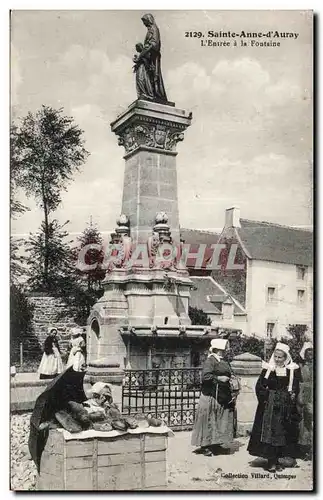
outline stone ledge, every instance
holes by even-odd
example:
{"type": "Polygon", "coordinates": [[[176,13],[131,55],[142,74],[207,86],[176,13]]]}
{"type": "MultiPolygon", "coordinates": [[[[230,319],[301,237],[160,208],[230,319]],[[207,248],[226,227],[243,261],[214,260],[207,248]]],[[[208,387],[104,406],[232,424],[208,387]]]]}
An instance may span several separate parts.
{"type": "Polygon", "coordinates": [[[44,379],[30,380],[26,380],[16,381],[12,379],[11,380],[10,385],[12,388],[29,387],[47,386],[52,379],[44,379]]]}

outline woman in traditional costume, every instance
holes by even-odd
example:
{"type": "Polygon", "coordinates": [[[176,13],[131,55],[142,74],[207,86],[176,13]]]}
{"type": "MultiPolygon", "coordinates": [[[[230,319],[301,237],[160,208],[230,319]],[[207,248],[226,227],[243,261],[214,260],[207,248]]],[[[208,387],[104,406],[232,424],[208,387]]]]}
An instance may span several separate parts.
{"type": "Polygon", "coordinates": [[[312,455],[313,422],[313,344],[310,342],[305,342],[300,352],[300,356],[303,361],[301,368],[301,378],[300,389],[297,404],[302,417],[300,424],[299,444],[301,449],[302,455],[305,459],[311,459],[312,455]]]}
{"type": "MultiPolygon", "coordinates": [[[[281,462],[278,461],[284,457],[287,460],[296,456],[297,448],[299,416],[296,406],[296,399],[299,393],[300,371],[298,365],[293,362],[289,352],[289,346],[283,343],[278,342],[268,364],[263,361],[263,369],[256,385],[256,392],[258,403],[248,448],[249,453],[254,456],[266,458],[268,462],[267,470],[272,473],[282,468],[281,462]]],[[[291,466],[296,465],[296,461],[292,460],[291,466]]]]}
{"type": "Polygon", "coordinates": [[[235,399],[233,396],[230,384],[230,380],[233,375],[231,368],[228,362],[224,361],[223,355],[228,346],[228,341],[224,339],[212,339],[209,355],[204,364],[202,372],[202,380],[201,393],[192,435],[192,445],[201,448],[200,452],[207,456],[211,456],[213,447],[221,445],[227,445],[232,442],[234,435],[234,419],[235,399]]]}
{"type": "Polygon", "coordinates": [[[84,337],[78,336],[74,341],[73,351],[73,355],[71,358],[71,362],[70,366],[73,366],[74,371],[80,371],[86,368],[85,349],[85,342],[83,338],[84,337]]]}
{"type": "Polygon", "coordinates": [[[61,357],[59,345],[57,337],[57,329],[50,327],[48,331],[49,334],[44,343],[44,351],[43,355],[38,371],[40,379],[51,379],[55,377],[63,371],[63,365],[61,357]]]}
{"type": "Polygon", "coordinates": [[[71,334],[70,347],[69,358],[68,356],[67,366],[72,366],[74,361],[74,356],[79,349],[79,344],[83,345],[81,341],[85,342],[82,336],[82,329],[80,328],[73,328],[71,334]]]}

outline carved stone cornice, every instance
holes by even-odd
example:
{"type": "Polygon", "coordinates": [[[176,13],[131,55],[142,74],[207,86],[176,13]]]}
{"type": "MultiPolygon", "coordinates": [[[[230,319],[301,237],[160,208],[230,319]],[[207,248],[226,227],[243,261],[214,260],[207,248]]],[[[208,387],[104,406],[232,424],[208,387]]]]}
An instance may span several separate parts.
{"type": "Polygon", "coordinates": [[[181,110],[160,104],[138,101],[132,105],[120,116],[111,125],[112,130],[118,137],[118,144],[124,147],[127,155],[141,148],[175,153],[177,143],[184,140],[184,132],[191,122],[192,114],[181,110]]]}
{"type": "Polygon", "coordinates": [[[155,123],[152,121],[144,120],[140,117],[140,123],[132,123],[124,129],[119,132],[118,144],[124,147],[127,154],[141,147],[154,148],[158,150],[175,151],[177,142],[184,141],[184,135],[179,126],[171,126],[168,124],[155,123]]]}

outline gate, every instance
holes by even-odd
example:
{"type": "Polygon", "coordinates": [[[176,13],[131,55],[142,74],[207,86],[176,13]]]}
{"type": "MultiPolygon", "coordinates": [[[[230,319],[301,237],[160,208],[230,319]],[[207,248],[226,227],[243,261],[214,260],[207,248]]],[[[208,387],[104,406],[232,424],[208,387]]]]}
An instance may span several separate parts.
{"type": "Polygon", "coordinates": [[[201,380],[201,368],[177,368],[175,369],[157,369],[135,370],[125,370],[125,377],[122,389],[122,412],[126,415],[144,415],[147,417],[154,417],[163,421],[166,425],[174,430],[188,430],[192,429],[194,423],[197,406],[200,394],[201,380]]]}

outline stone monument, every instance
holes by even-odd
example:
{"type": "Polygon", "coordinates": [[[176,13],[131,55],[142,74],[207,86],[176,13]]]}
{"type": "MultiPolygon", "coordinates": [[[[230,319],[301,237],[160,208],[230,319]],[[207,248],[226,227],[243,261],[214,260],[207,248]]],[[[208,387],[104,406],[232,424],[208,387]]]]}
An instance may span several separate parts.
{"type": "Polygon", "coordinates": [[[181,260],[181,249],[177,192],[176,149],[177,143],[184,140],[184,132],[191,123],[192,113],[176,108],[174,103],[168,102],[161,72],[161,47],[159,30],[152,15],[147,13],[141,20],[148,29],[144,44],[136,44],[138,55],[134,55],[137,94],[139,98],[111,123],[111,129],[118,137],[118,144],[124,148],[125,167],[122,206],[122,214],[117,221],[117,228],[111,236],[111,243],[116,249],[113,262],[109,266],[103,283],[105,291],[103,297],[93,306],[88,322],[88,341],[89,375],[102,377],[107,370],[115,374],[119,367],[152,368],[152,348],[158,338],[165,337],[173,350],[180,349],[174,339],[205,337],[211,338],[215,332],[210,327],[192,326],[188,314],[190,291],[192,284],[187,270],[181,260]]]}

